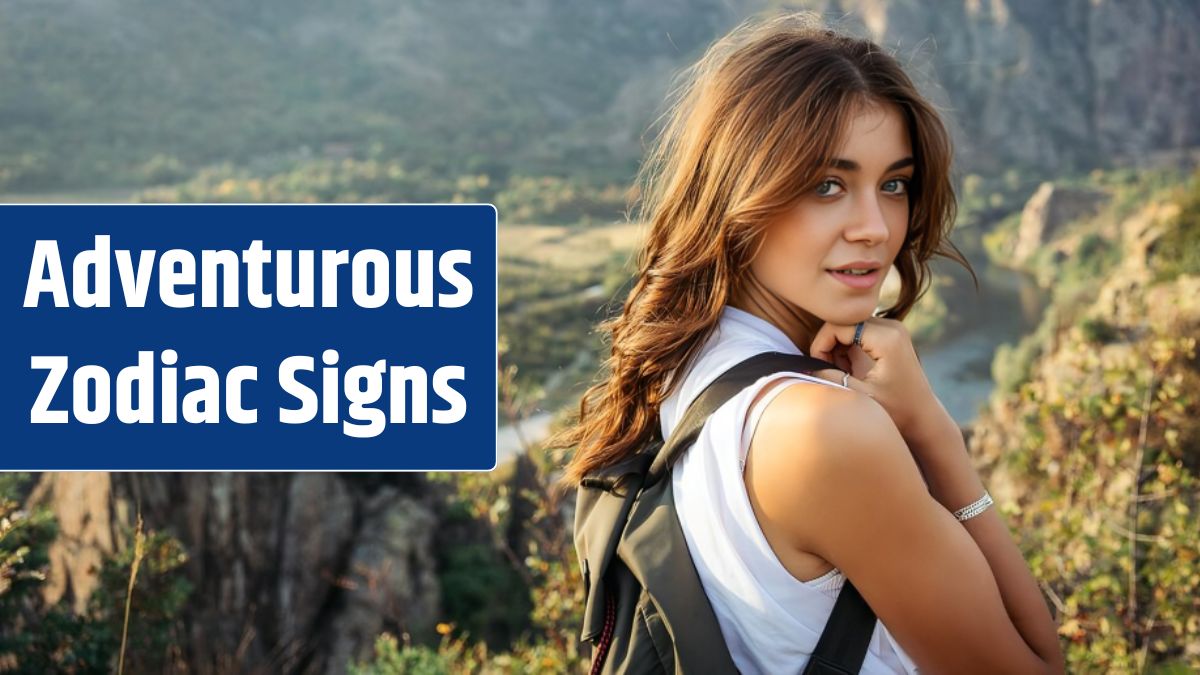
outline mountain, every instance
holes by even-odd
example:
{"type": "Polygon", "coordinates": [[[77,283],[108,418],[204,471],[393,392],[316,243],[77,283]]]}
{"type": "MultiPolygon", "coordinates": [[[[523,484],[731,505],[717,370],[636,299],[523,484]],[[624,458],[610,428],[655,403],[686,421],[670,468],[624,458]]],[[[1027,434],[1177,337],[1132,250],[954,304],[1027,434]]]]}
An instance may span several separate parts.
{"type": "Polygon", "coordinates": [[[833,0],[790,3],[715,0],[585,3],[414,0],[402,5],[375,0],[234,2],[227,0],[3,0],[0,27],[0,190],[144,183],[178,179],[204,164],[227,161],[246,165],[272,157],[374,153],[449,172],[482,171],[500,179],[510,172],[586,175],[621,181],[632,176],[674,73],[694,60],[710,41],[746,16],[780,7],[817,9],[838,26],[870,35],[901,56],[951,118],[964,171],[987,172],[1019,167],[1053,172],[1085,168],[1200,144],[1200,79],[1193,76],[1200,64],[1200,5],[1184,0],[1133,2],[978,0],[932,4],[906,0],[833,0]]]}
{"type": "MultiPolygon", "coordinates": [[[[0,34],[0,142],[4,156],[10,186],[137,178],[137,169],[160,154],[190,166],[219,161],[246,162],[266,153],[365,151],[372,146],[416,164],[502,173],[509,167],[613,167],[639,154],[637,146],[598,142],[606,131],[596,121],[624,117],[622,90],[696,48],[729,21],[730,10],[721,2],[605,5],[597,3],[386,2],[363,0],[336,3],[267,1],[247,4],[217,0],[41,1],[5,0],[0,34]],[[563,146],[576,130],[591,128],[575,150],[563,146]]],[[[659,96],[647,86],[641,103],[659,96]]]]}

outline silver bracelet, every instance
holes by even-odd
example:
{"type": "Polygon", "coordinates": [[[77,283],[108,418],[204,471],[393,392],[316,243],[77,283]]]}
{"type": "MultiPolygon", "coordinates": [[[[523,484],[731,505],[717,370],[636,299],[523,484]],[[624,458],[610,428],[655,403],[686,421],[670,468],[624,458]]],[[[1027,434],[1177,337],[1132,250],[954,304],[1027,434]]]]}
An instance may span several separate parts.
{"type": "Polygon", "coordinates": [[[994,503],[989,493],[985,490],[984,495],[976,501],[954,512],[954,517],[960,521],[964,521],[980,514],[994,503]]]}

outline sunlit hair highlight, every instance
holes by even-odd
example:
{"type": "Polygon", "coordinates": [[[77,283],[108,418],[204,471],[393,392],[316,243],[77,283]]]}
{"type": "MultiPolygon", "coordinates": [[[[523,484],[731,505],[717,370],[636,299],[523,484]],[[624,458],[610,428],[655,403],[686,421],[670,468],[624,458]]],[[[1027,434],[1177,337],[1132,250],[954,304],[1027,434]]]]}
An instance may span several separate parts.
{"type": "Polygon", "coordinates": [[[599,324],[611,347],[601,379],[584,393],[576,422],[547,440],[547,448],[577,448],[560,481],[574,486],[586,473],[624,459],[657,431],[660,404],[674,389],[671,374],[691,361],[711,333],[762,242],[764,228],[822,182],[822,166],[835,155],[852,120],[864,105],[893,104],[904,114],[916,164],[910,188],[910,218],[906,239],[894,263],[901,282],[898,299],[878,315],[902,320],[931,284],[930,259],[938,254],[962,264],[975,278],[968,262],[948,238],[957,210],[951,179],[952,141],[935,108],[925,100],[896,59],[871,41],[827,29],[816,15],[808,12],[748,20],[711,45],[701,59],[685,71],[668,101],[666,121],[638,175],[641,199],[638,221],[650,224],[647,239],[638,257],[636,278],[619,314],[599,324]]]}

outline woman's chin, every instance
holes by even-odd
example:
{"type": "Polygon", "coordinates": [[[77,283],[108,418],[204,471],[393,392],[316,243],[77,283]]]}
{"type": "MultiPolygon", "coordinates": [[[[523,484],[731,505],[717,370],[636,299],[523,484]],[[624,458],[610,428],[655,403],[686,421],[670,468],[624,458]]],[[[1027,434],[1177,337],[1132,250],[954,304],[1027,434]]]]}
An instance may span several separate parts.
{"type": "MultiPolygon", "coordinates": [[[[862,321],[865,321],[872,317],[876,308],[876,304],[870,304],[870,306],[864,310],[841,307],[837,310],[829,313],[828,318],[823,318],[826,322],[838,325],[854,325],[862,321]]],[[[869,303],[862,303],[865,305],[869,303]]]]}

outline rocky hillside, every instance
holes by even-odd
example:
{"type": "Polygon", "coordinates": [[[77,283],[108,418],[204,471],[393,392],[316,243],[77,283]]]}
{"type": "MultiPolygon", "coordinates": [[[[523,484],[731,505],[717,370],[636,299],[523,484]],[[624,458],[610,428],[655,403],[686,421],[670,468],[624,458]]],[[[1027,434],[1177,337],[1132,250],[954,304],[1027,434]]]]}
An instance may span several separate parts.
{"type": "Polygon", "coordinates": [[[452,175],[481,170],[500,180],[511,172],[629,178],[674,72],[686,65],[716,36],[752,13],[779,6],[816,9],[847,29],[869,34],[901,56],[952,119],[964,170],[987,173],[1021,167],[1056,173],[1200,145],[1200,79],[1193,76],[1200,64],[1200,4],[1176,0],[1118,1],[963,0],[933,4],[899,0],[771,0],[572,3],[412,2],[401,5],[371,0],[236,3],[225,0],[89,0],[8,0],[0,27],[0,190],[174,181],[214,161],[249,164],[271,155],[402,157],[410,167],[439,167],[452,175]]]}
{"type": "MultiPolygon", "coordinates": [[[[1200,528],[1196,527],[1200,496],[1200,261],[1200,173],[1183,188],[1161,174],[1156,178],[1101,180],[1092,188],[1113,198],[1099,213],[1061,223],[1030,258],[1031,271],[1054,289],[1056,298],[1039,330],[1015,348],[1000,352],[994,366],[1001,388],[971,430],[970,449],[996,502],[1012,523],[1035,573],[1058,616],[1071,672],[1142,672],[1147,665],[1175,664],[1181,670],[1148,672],[1194,672],[1200,665],[1200,528]]],[[[1040,208],[1025,209],[1025,220],[1045,217],[1040,208]]],[[[1023,222],[1018,231],[1025,234],[1032,225],[1023,222]]]]}
{"type": "Polygon", "coordinates": [[[1200,43],[1192,37],[1200,23],[1200,5],[1172,0],[1095,2],[1091,0],[968,0],[935,4],[880,0],[846,0],[829,4],[860,18],[871,34],[886,42],[898,40],[911,56],[913,66],[928,65],[943,89],[947,112],[958,126],[957,140],[965,167],[990,174],[1016,166],[1044,168],[1058,174],[1105,164],[1119,157],[1137,159],[1162,150],[1175,150],[1200,144],[1199,110],[1192,102],[1200,98],[1200,80],[1191,75],[1200,64],[1200,43]]]}

